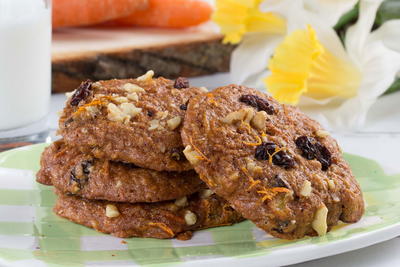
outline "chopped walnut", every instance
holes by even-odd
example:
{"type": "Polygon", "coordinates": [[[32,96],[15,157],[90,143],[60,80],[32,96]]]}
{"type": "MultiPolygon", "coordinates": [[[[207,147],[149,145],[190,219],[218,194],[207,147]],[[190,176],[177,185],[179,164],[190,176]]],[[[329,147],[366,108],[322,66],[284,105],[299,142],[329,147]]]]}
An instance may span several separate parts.
{"type": "Polygon", "coordinates": [[[316,133],[317,137],[324,138],[328,136],[329,136],[329,132],[328,132],[324,130],[318,130],[316,133]]]}
{"type": "Polygon", "coordinates": [[[256,113],[251,122],[253,126],[259,130],[264,130],[266,126],[267,114],[265,111],[260,111],[256,113]]]}
{"type": "Polygon", "coordinates": [[[119,180],[118,180],[115,187],[118,188],[120,188],[122,186],[122,182],[119,180]]]}
{"type": "Polygon", "coordinates": [[[207,198],[214,194],[214,192],[209,189],[205,189],[199,192],[200,197],[204,199],[205,198],[207,198]]]}
{"type": "Polygon", "coordinates": [[[132,103],[122,103],[121,105],[117,106],[113,103],[109,103],[107,107],[108,111],[108,119],[112,121],[121,122],[127,123],[133,117],[134,117],[140,113],[142,109],[140,108],[135,107],[132,103]]]}
{"type": "Polygon", "coordinates": [[[126,114],[123,113],[115,104],[111,103],[110,102],[107,106],[108,113],[107,118],[112,121],[121,122],[122,122],[127,118],[126,114]]]}
{"type": "Polygon", "coordinates": [[[233,124],[234,122],[241,121],[250,122],[254,115],[254,110],[251,108],[245,108],[229,113],[222,121],[225,123],[229,124],[233,124]]]}
{"type": "Polygon", "coordinates": [[[100,111],[98,107],[94,106],[87,106],[85,109],[85,110],[89,116],[93,118],[94,117],[99,113],[100,113],[100,111]]]}
{"type": "Polygon", "coordinates": [[[184,207],[188,205],[187,197],[185,196],[181,198],[175,200],[175,205],[179,207],[184,207]]]}
{"type": "Polygon", "coordinates": [[[134,93],[129,93],[127,96],[128,99],[134,101],[138,102],[137,101],[139,100],[138,96],[136,92],[132,92],[134,93]]]}
{"type": "Polygon", "coordinates": [[[152,70],[147,71],[144,75],[143,75],[137,78],[136,80],[139,81],[148,81],[152,79],[154,75],[154,71],[152,70]]]}
{"type": "Polygon", "coordinates": [[[197,151],[193,150],[191,146],[189,144],[188,147],[187,145],[183,151],[183,152],[188,161],[193,165],[197,164],[200,160],[201,156],[197,151]]]}
{"type": "Polygon", "coordinates": [[[202,92],[207,93],[208,91],[209,90],[205,87],[199,87],[199,88],[202,92]]]}
{"type": "Polygon", "coordinates": [[[334,191],[336,186],[335,183],[335,181],[331,179],[329,180],[328,181],[328,185],[330,190],[334,191]]]}
{"type": "Polygon", "coordinates": [[[319,236],[322,236],[326,234],[327,232],[327,219],[328,211],[327,207],[323,204],[316,212],[312,224],[312,228],[317,232],[319,236]]]}
{"type": "Polygon", "coordinates": [[[312,186],[310,181],[306,180],[303,183],[300,193],[300,195],[305,197],[309,197],[312,191],[312,186]]]}
{"type": "Polygon", "coordinates": [[[160,127],[159,120],[151,120],[150,123],[150,127],[147,129],[151,131],[154,130],[158,129],[160,127]]]}
{"type": "Polygon", "coordinates": [[[123,89],[129,93],[145,92],[143,91],[146,91],[141,87],[135,84],[131,83],[126,83],[125,85],[124,83],[123,89]]]}
{"type": "Polygon", "coordinates": [[[197,219],[197,218],[196,214],[195,214],[189,210],[188,209],[185,213],[184,217],[186,224],[190,226],[190,225],[194,225],[196,223],[197,219]]]}
{"type": "Polygon", "coordinates": [[[107,204],[106,207],[106,216],[110,218],[118,217],[120,214],[120,213],[115,205],[109,204],[107,204]]]}
{"type": "Polygon", "coordinates": [[[177,116],[167,121],[168,128],[171,130],[173,130],[177,128],[181,123],[182,120],[181,117],[177,116]]]}
{"type": "Polygon", "coordinates": [[[141,108],[137,108],[134,104],[130,103],[123,103],[119,106],[123,113],[130,116],[130,117],[134,117],[139,114],[142,110],[141,108]]]}
{"type": "Polygon", "coordinates": [[[114,97],[114,98],[113,100],[119,103],[125,103],[129,102],[127,97],[119,96],[121,97],[114,97]]]}
{"type": "Polygon", "coordinates": [[[168,116],[169,112],[167,111],[160,111],[156,113],[156,118],[162,120],[164,119],[168,116]]]}

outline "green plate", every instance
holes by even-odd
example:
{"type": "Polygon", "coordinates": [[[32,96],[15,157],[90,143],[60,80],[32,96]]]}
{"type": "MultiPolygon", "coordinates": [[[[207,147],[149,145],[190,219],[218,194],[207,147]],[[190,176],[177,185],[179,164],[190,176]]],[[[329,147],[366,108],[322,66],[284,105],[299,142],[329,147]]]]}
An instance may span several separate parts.
{"type": "Polygon", "coordinates": [[[168,266],[172,265],[193,266],[229,264],[231,266],[248,265],[257,266],[290,264],[353,250],[392,238],[400,234],[400,175],[387,175],[379,165],[372,160],[349,154],[344,154],[362,187],[367,205],[365,215],[360,222],[350,225],[343,224],[338,226],[324,237],[305,238],[297,241],[289,241],[273,238],[257,228],[249,221],[232,226],[222,227],[196,232],[191,241],[144,239],[140,238],[121,239],[105,235],[55,216],[52,212],[55,196],[51,188],[35,183],[35,173],[39,167],[39,157],[46,144],[40,144],[0,153],[0,264],[8,266],[72,266],[159,265],[168,266]]]}

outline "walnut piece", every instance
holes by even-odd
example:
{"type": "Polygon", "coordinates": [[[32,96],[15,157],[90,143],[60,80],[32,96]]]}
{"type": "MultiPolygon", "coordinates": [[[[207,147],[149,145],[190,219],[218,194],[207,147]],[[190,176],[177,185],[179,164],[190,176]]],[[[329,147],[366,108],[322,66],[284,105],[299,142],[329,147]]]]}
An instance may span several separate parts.
{"type": "Polygon", "coordinates": [[[182,120],[180,116],[177,116],[167,121],[168,128],[171,130],[173,130],[177,128],[181,123],[182,120]]]}
{"type": "Polygon", "coordinates": [[[185,213],[184,217],[186,224],[190,226],[190,225],[194,225],[196,223],[197,219],[197,218],[196,214],[195,214],[189,210],[188,209],[185,213]]]}
{"type": "Polygon", "coordinates": [[[209,197],[215,193],[209,189],[205,189],[199,192],[200,198],[203,198],[204,199],[209,197]]]}
{"type": "Polygon", "coordinates": [[[183,151],[183,152],[188,161],[193,165],[197,164],[200,160],[201,156],[197,151],[193,150],[191,146],[189,144],[188,147],[187,145],[183,151]]]}
{"type": "Polygon", "coordinates": [[[152,70],[147,71],[144,75],[143,75],[137,78],[136,80],[139,81],[148,81],[152,79],[154,75],[154,71],[152,70]]]}
{"type": "Polygon", "coordinates": [[[254,115],[254,110],[251,108],[244,108],[237,111],[234,111],[228,114],[222,121],[223,122],[227,124],[232,124],[238,121],[243,121],[249,123],[252,119],[254,115]]]}
{"type": "Polygon", "coordinates": [[[258,111],[254,116],[251,122],[254,127],[259,130],[264,130],[266,126],[267,114],[265,111],[258,111]]]}
{"type": "Polygon", "coordinates": [[[184,207],[188,205],[187,197],[185,196],[181,198],[175,200],[175,205],[179,207],[184,207]]]}
{"type": "Polygon", "coordinates": [[[305,197],[309,197],[312,191],[312,186],[310,181],[306,180],[303,183],[300,193],[300,195],[305,197]]]}
{"type": "Polygon", "coordinates": [[[137,101],[139,100],[138,96],[136,92],[132,92],[134,93],[129,93],[127,96],[128,99],[133,101],[137,101]]]}
{"type": "Polygon", "coordinates": [[[150,123],[150,127],[147,129],[151,131],[154,130],[158,129],[160,127],[159,120],[151,120],[150,123]]]}
{"type": "Polygon", "coordinates": [[[327,232],[327,220],[328,210],[326,206],[324,205],[319,208],[318,209],[315,214],[314,219],[312,223],[312,228],[317,232],[319,236],[322,236],[326,234],[327,232]]]}
{"type": "Polygon", "coordinates": [[[123,89],[129,93],[145,92],[143,91],[146,91],[141,87],[135,84],[131,83],[126,83],[125,85],[124,83],[123,89]]]}
{"type": "Polygon", "coordinates": [[[321,138],[326,138],[324,137],[329,136],[329,132],[328,132],[324,130],[318,130],[316,133],[317,136],[321,138]]]}
{"type": "Polygon", "coordinates": [[[107,204],[106,207],[106,216],[110,218],[118,217],[120,214],[120,213],[115,205],[109,204],[107,204]]]}
{"type": "Polygon", "coordinates": [[[123,103],[118,106],[112,103],[107,104],[108,115],[109,116],[107,116],[109,120],[119,122],[128,123],[132,117],[134,117],[139,114],[142,110],[143,109],[135,107],[132,103],[123,103]]]}

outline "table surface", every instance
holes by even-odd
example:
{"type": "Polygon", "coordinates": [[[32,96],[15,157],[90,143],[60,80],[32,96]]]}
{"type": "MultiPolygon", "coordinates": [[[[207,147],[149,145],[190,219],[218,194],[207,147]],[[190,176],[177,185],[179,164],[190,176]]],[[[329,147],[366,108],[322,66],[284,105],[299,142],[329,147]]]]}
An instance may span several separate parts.
{"type": "MultiPolygon", "coordinates": [[[[332,134],[338,141],[345,152],[352,153],[373,159],[379,162],[384,168],[387,173],[400,173],[399,153],[400,149],[400,92],[394,94],[382,97],[374,104],[369,113],[366,125],[361,129],[355,132],[337,132],[333,131],[332,134]]],[[[376,266],[400,266],[400,236],[391,240],[365,248],[350,252],[298,264],[290,266],[298,267],[311,266],[376,266]]],[[[210,76],[190,79],[191,85],[205,86],[211,89],[222,85],[229,84],[229,74],[219,74],[210,76]]],[[[56,94],[52,96],[50,113],[49,118],[49,127],[54,130],[57,128],[57,112],[61,110],[65,101],[65,94],[56,94]]]]}

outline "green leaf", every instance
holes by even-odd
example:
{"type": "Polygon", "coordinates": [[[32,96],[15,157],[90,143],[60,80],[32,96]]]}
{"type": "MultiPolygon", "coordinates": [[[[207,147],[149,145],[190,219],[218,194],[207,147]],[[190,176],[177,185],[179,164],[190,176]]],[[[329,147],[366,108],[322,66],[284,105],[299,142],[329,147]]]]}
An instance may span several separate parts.
{"type": "Polygon", "coordinates": [[[385,95],[396,92],[396,91],[400,91],[400,78],[396,78],[398,79],[396,80],[395,81],[388,89],[384,94],[385,95]]]}

